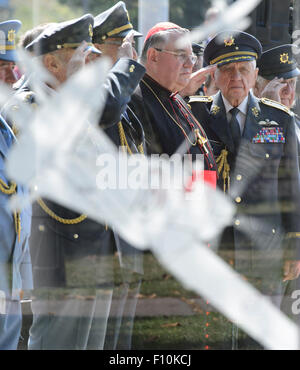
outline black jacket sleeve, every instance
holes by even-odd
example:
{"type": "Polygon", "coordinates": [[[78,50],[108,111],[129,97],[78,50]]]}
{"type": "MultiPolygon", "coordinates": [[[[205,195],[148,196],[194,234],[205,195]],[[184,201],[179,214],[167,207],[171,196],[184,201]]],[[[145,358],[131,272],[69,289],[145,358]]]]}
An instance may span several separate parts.
{"type": "Polygon", "coordinates": [[[145,69],[142,65],[135,61],[130,59],[120,58],[109,72],[104,86],[107,91],[107,97],[106,104],[99,123],[102,128],[107,128],[119,122],[121,117],[124,112],[133,92],[138,85],[145,72],[145,69]]]}

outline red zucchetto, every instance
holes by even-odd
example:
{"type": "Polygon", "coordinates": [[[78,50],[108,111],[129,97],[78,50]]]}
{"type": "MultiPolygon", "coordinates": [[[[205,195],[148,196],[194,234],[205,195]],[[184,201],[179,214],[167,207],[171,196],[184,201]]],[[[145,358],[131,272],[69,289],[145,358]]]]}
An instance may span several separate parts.
{"type": "Polygon", "coordinates": [[[173,23],[169,22],[161,22],[159,23],[158,23],[149,30],[145,38],[145,42],[152,36],[157,33],[161,31],[169,30],[170,29],[176,29],[181,28],[181,27],[173,23]]]}

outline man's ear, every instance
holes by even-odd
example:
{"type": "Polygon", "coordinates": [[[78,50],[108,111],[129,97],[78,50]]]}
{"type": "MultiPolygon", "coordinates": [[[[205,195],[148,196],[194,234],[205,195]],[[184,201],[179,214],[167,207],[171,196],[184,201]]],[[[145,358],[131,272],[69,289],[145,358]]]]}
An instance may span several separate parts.
{"type": "Polygon", "coordinates": [[[153,63],[157,62],[158,53],[155,49],[155,48],[152,47],[148,49],[147,54],[147,61],[150,62],[155,62],[153,63]]]}
{"type": "Polygon", "coordinates": [[[215,75],[217,72],[218,67],[213,71],[212,71],[210,75],[211,75],[211,78],[214,83],[215,83],[215,75]]]}
{"type": "Polygon", "coordinates": [[[55,55],[51,54],[46,54],[43,59],[44,66],[45,66],[48,71],[53,73],[55,74],[59,68],[59,64],[60,62],[58,58],[55,55]]]}

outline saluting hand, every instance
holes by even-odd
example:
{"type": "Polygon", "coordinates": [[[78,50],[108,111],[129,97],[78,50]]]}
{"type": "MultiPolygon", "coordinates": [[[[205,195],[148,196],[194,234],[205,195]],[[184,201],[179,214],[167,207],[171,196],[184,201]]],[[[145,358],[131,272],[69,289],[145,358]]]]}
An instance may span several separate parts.
{"type": "Polygon", "coordinates": [[[298,278],[300,274],[300,261],[298,260],[287,260],[289,261],[285,261],[283,271],[284,277],[283,281],[293,280],[298,278]]]}
{"type": "Polygon", "coordinates": [[[212,74],[215,70],[218,67],[215,65],[211,65],[213,66],[208,66],[201,69],[191,74],[190,80],[187,86],[181,91],[180,90],[180,95],[184,97],[194,95],[201,86],[202,86],[206,79],[207,75],[212,74]]]}
{"type": "Polygon", "coordinates": [[[287,86],[287,84],[285,83],[283,83],[283,79],[281,78],[279,79],[276,77],[268,83],[263,90],[261,94],[261,97],[264,97],[278,102],[281,103],[281,99],[280,96],[281,90],[287,86]]]}
{"type": "Polygon", "coordinates": [[[136,51],[133,45],[134,41],[134,32],[132,29],[126,36],[123,41],[122,45],[119,47],[118,56],[120,58],[127,58],[137,60],[138,56],[136,51]]]}

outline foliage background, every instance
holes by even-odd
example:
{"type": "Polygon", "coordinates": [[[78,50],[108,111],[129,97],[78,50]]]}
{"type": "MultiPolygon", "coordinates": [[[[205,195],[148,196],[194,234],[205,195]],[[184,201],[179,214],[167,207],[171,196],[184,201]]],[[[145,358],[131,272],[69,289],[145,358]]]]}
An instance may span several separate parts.
{"type": "MultiPolygon", "coordinates": [[[[10,10],[9,14],[0,8],[0,21],[8,19],[16,18],[21,20],[23,25],[21,31],[24,32],[36,25],[46,22],[58,22],[63,21],[77,17],[89,12],[95,16],[117,3],[119,0],[10,0],[10,10]]],[[[186,28],[192,28],[198,26],[203,21],[205,12],[211,4],[211,0],[169,0],[170,8],[170,21],[177,23],[186,28]]],[[[132,24],[137,28],[138,22],[138,0],[125,0],[126,6],[129,12],[132,24]]]]}

